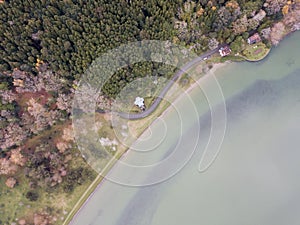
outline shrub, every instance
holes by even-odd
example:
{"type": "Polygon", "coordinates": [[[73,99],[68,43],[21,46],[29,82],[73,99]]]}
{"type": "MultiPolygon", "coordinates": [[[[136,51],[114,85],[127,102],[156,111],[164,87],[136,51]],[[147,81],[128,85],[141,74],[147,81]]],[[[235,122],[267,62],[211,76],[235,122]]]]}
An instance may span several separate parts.
{"type": "Polygon", "coordinates": [[[31,201],[37,201],[39,197],[39,194],[36,192],[32,191],[28,191],[26,194],[26,198],[31,201]]]}

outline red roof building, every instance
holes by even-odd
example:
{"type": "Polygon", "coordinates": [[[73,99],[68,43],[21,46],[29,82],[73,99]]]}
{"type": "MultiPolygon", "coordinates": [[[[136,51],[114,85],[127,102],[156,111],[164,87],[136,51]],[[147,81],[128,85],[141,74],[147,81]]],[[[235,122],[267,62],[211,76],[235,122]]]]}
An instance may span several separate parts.
{"type": "Polygon", "coordinates": [[[231,52],[231,48],[230,50],[229,46],[224,46],[226,47],[221,47],[219,50],[220,55],[223,57],[229,55],[231,52]]]}
{"type": "Polygon", "coordinates": [[[253,44],[257,43],[261,41],[261,38],[258,33],[255,33],[255,34],[250,37],[249,37],[247,41],[248,41],[248,44],[253,44]]]}

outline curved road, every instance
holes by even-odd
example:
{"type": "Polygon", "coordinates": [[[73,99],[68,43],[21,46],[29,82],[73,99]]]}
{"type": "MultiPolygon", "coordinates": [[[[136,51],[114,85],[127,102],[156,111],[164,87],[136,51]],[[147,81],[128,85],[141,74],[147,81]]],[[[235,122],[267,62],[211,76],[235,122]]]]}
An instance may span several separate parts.
{"type": "MultiPolygon", "coordinates": [[[[157,107],[160,103],[165,95],[177,79],[185,73],[191,67],[196,64],[200,62],[205,58],[217,53],[220,47],[223,47],[227,44],[224,44],[210,51],[205,53],[198,57],[197,57],[183,66],[179,71],[175,73],[168,83],[160,93],[151,106],[144,111],[140,113],[135,114],[122,112],[116,112],[116,114],[125,119],[134,120],[144,118],[151,114],[157,107]]],[[[97,112],[101,112],[100,110],[96,110],[97,112]]]]}
{"type": "MultiPolygon", "coordinates": [[[[147,116],[153,112],[162,100],[165,95],[167,92],[171,87],[176,80],[182,75],[191,67],[197,63],[201,62],[206,57],[208,57],[218,52],[219,48],[225,46],[226,44],[222,45],[221,45],[217,48],[205,53],[186,64],[177,72],[174,75],[155,100],[153,104],[146,110],[140,113],[136,114],[130,114],[122,112],[117,112],[118,115],[123,118],[133,120],[147,117],[147,116]]],[[[82,208],[86,206],[87,202],[90,202],[92,198],[91,197],[95,192],[99,190],[100,185],[104,183],[101,182],[86,201],[84,203],[76,213],[73,217],[69,224],[74,224],[75,222],[74,218],[78,215],[78,213],[82,208]]],[[[75,210],[77,208],[75,207],[74,207],[71,212],[75,210]]],[[[97,110],[96,111],[101,113],[103,111],[97,110]]],[[[64,225],[66,225],[67,220],[69,219],[66,219],[64,225]]],[[[69,216],[73,214],[71,213],[70,212],[69,216]]],[[[84,198],[84,194],[82,198],[84,198]]],[[[80,204],[79,202],[76,204],[80,204]]],[[[101,215],[101,211],[99,215],[101,215]]]]}

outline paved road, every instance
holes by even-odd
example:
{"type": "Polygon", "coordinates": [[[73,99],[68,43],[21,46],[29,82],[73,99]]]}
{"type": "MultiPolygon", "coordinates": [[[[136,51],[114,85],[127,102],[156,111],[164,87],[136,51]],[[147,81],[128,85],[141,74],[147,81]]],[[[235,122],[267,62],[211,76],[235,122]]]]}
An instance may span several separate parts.
{"type": "Polygon", "coordinates": [[[178,78],[188,71],[191,67],[200,62],[205,58],[210,56],[218,52],[219,48],[224,46],[226,45],[220,45],[220,46],[210,51],[205,53],[189,62],[182,67],[177,73],[175,73],[168,83],[160,93],[157,97],[152,105],[144,111],[140,113],[134,113],[117,112],[117,114],[121,117],[126,119],[133,120],[144,118],[151,114],[157,107],[159,105],[163,98],[174,83],[178,78]]]}

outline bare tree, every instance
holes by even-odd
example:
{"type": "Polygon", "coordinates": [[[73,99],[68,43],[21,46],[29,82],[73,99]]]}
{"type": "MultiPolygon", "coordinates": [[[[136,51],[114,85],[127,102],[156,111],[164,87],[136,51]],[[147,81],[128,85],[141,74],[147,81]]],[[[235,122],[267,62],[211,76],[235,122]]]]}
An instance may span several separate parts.
{"type": "Polygon", "coordinates": [[[268,15],[273,15],[279,12],[280,12],[283,7],[287,2],[287,0],[266,0],[264,4],[265,9],[268,15]]]}
{"type": "Polygon", "coordinates": [[[272,27],[270,35],[270,38],[273,45],[278,45],[280,41],[284,37],[285,33],[285,27],[283,23],[281,22],[276,23],[273,27],[272,27]]]}

